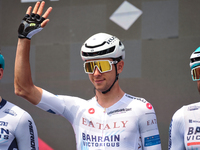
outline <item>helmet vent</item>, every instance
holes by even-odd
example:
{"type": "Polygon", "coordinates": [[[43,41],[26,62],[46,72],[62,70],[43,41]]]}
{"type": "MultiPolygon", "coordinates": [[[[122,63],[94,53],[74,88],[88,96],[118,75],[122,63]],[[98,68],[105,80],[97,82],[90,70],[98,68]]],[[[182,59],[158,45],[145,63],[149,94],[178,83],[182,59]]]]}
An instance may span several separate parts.
{"type": "Polygon", "coordinates": [[[192,63],[198,61],[200,61],[200,57],[195,57],[197,58],[192,58],[191,61],[192,63]]]}
{"type": "Polygon", "coordinates": [[[115,46],[112,47],[101,51],[95,52],[82,52],[82,55],[87,57],[88,56],[95,56],[102,55],[106,54],[111,53],[115,50],[115,46]]]}
{"type": "Polygon", "coordinates": [[[102,46],[106,43],[105,40],[102,44],[93,46],[89,46],[86,44],[85,43],[85,47],[90,48],[94,48],[102,46]]]}

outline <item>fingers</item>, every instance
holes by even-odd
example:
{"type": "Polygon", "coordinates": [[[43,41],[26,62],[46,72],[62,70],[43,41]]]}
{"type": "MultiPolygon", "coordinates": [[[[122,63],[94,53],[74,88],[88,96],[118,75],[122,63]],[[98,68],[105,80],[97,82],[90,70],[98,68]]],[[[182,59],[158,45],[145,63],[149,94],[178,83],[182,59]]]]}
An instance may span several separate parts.
{"type": "Polygon", "coordinates": [[[27,10],[26,14],[29,14],[30,15],[32,7],[30,5],[27,10]]]}
{"type": "MultiPolygon", "coordinates": [[[[44,8],[45,3],[43,0],[40,4],[39,0],[35,5],[33,9],[32,13],[37,14],[41,16],[44,8]]],[[[49,7],[42,17],[46,19],[50,13],[52,9],[52,7],[49,7]]],[[[31,14],[31,10],[32,8],[30,5],[27,10],[26,14],[30,14],[29,15],[31,14]]]]}
{"type": "MultiPolygon", "coordinates": [[[[37,14],[40,16],[41,16],[45,5],[45,3],[43,0],[40,4],[39,0],[35,5],[33,9],[32,13],[37,14]]],[[[41,27],[47,26],[46,25],[49,20],[48,18],[47,20],[47,18],[52,10],[52,7],[49,7],[43,15],[42,17],[46,19],[42,22],[41,27]]],[[[30,5],[27,10],[26,14],[29,14],[30,16],[32,8],[30,5]]]]}
{"type": "Polygon", "coordinates": [[[43,0],[41,3],[41,5],[40,2],[38,6],[37,4],[37,2],[35,6],[36,6],[35,10],[36,8],[36,12],[34,12],[34,11],[33,9],[33,13],[37,14],[36,13],[41,16],[42,14],[45,3],[43,0]],[[39,6],[40,5],[40,8],[39,6]],[[38,8],[39,7],[39,10],[38,8]]]}
{"type": "Polygon", "coordinates": [[[41,27],[47,26],[46,25],[49,21],[49,19],[46,19],[48,16],[52,10],[52,7],[49,7],[42,17],[45,18],[45,20],[42,22],[41,27]]]}
{"type": "Polygon", "coordinates": [[[52,11],[52,7],[49,7],[42,17],[45,18],[47,18],[51,11],[52,11]]]}
{"type": "Polygon", "coordinates": [[[41,6],[40,5],[40,2],[38,2],[36,3],[34,8],[32,12],[32,13],[37,14],[38,10],[38,7],[40,11],[41,15],[40,13],[41,16],[44,5],[44,1],[42,1],[41,6]],[[40,6],[40,9],[39,7],[40,6]]]}

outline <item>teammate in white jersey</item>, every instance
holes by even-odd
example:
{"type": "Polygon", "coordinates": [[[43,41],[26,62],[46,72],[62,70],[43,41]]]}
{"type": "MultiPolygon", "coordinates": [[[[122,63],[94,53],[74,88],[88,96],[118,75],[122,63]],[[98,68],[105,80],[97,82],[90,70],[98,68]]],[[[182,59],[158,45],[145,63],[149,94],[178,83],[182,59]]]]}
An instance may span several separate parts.
{"type": "MultiPolygon", "coordinates": [[[[169,130],[169,144],[168,149],[171,150],[200,150],[200,102],[199,102],[184,106],[175,112],[175,114],[173,115],[169,130]]],[[[191,54],[190,59],[191,76],[193,81],[197,81],[197,85],[199,93],[200,93],[200,47],[199,47],[191,54]]]]}
{"type": "Polygon", "coordinates": [[[157,121],[155,112],[151,104],[144,99],[132,96],[125,93],[120,87],[118,81],[118,76],[123,70],[125,54],[124,46],[117,37],[104,33],[100,33],[96,34],[87,40],[83,45],[81,49],[81,56],[84,61],[84,68],[95,88],[96,95],[89,100],[86,100],[76,97],[60,95],[55,95],[41,88],[34,85],[32,81],[29,62],[29,57],[31,37],[45,26],[48,21],[47,17],[53,8],[49,7],[42,17],[45,19],[41,19],[42,12],[44,5],[43,1],[40,5],[39,1],[35,6],[30,17],[31,9],[29,6],[26,17],[20,26],[18,43],[16,55],[15,68],[15,93],[18,95],[23,97],[32,103],[44,110],[51,113],[63,116],[72,124],[76,136],[77,150],[126,150],[161,150],[161,146],[159,133],[157,125],[157,121]],[[34,21],[35,16],[42,21],[38,23],[35,20],[36,26],[33,27],[29,26],[31,28],[30,32],[26,31],[26,25],[29,24],[30,20],[34,21]]]}
{"type": "MultiPolygon", "coordinates": [[[[34,122],[31,116],[25,111],[19,107],[11,103],[4,99],[0,97],[0,150],[38,150],[38,139],[37,130],[34,122]]],[[[4,70],[4,59],[3,55],[0,54],[0,80],[2,79],[4,70]]]]}

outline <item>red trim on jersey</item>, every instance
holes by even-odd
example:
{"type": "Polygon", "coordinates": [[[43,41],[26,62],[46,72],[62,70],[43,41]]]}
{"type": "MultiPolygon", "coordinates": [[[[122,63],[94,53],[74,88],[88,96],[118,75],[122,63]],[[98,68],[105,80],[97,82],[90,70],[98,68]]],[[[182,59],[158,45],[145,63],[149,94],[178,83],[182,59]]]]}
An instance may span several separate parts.
{"type": "Polygon", "coordinates": [[[187,143],[187,146],[196,145],[200,145],[200,142],[190,142],[192,143],[187,143]]]}

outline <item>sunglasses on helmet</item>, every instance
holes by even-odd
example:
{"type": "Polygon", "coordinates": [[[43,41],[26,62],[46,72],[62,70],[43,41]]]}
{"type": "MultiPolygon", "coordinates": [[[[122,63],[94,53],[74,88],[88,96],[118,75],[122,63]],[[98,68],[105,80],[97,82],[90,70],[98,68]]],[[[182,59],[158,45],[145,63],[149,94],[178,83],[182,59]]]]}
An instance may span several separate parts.
{"type": "Polygon", "coordinates": [[[198,66],[194,68],[191,70],[191,73],[193,81],[197,81],[200,80],[200,66],[198,66]]]}
{"type": "Polygon", "coordinates": [[[84,67],[85,73],[91,74],[95,73],[94,72],[96,66],[100,72],[100,73],[104,73],[112,70],[112,64],[117,64],[118,62],[118,61],[102,60],[98,60],[94,61],[90,61],[84,62],[84,67]]]}

